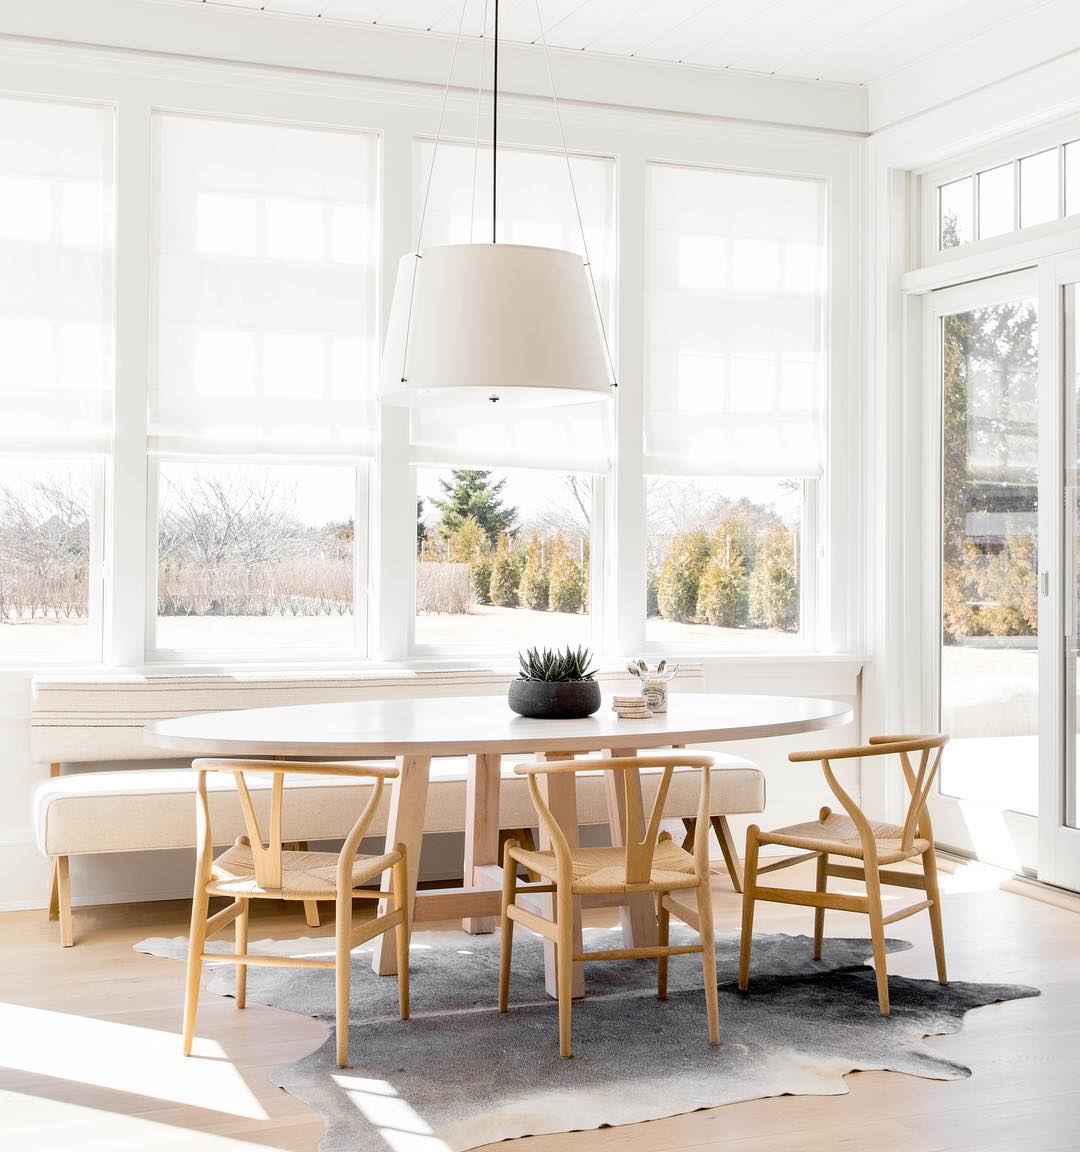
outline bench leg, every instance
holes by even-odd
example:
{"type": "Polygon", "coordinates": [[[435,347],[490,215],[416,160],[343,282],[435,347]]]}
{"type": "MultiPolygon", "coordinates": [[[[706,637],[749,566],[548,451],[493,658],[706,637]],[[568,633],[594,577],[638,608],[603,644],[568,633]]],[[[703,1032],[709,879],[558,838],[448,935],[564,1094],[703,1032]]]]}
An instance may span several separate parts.
{"type": "MultiPolygon", "coordinates": [[[[742,872],[736,847],[726,816],[715,815],[709,819],[718,842],[735,892],[740,894],[743,890],[742,872]]],[[[692,852],[696,834],[696,818],[686,817],[681,820],[687,832],[682,844],[683,851],[692,852]]]]}
{"type": "Polygon", "coordinates": [[[726,816],[714,814],[711,818],[711,824],[721,849],[735,892],[742,893],[743,889],[743,878],[737,849],[726,816]]]}
{"type": "MultiPolygon", "coordinates": [[[[303,904],[306,923],[309,927],[319,927],[321,923],[317,900],[304,900],[303,904]]],[[[282,846],[283,850],[298,851],[304,852],[308,851],[308,841],[303,841],[285,842],[282,846]]],[[[242,968],[246,966],[237,966],[242,968]]]]}
{"type": "MultiPolygon", "coordinates": [[[[69,859],[67,855],[55,857],[53,883],[56,901],[57,915],[60,925],[61,945],[70,948],[73,944],[73,934],[69,866],[69,859]]],[[[50,918],[52,918],[52,901],[50,901],[50,918]]]]}
{"type": "Polygon", "coordinates": [[[51,858],[51,871],[50,894],[48,906],[48,919],[51,921],[59,919],[59,898],[58,875],[58,867],[57,858],[51,858]]]}

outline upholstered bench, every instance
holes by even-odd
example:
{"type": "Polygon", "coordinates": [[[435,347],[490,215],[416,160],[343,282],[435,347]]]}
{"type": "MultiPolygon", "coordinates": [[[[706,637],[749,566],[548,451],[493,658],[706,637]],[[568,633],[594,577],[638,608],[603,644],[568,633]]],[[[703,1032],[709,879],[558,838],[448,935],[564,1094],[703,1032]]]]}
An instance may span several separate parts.
{"type": "MultiPolygon", "coordinates": [[[[194,846],[194,774],[185,767],[112,768],[113,762],[149,761],[169,754],[144,745],[141,728],[153,719],[228,708],[347,699],[379,699],[408,694],[420,696],[504,693],[511,674],[484,670],[415,673],[394,670],[335,677],[162,677],[121,674],[111,677],[39,677],[34,684],[33,734],[35,758],[50,764],[53,774],[35,787],[32,803],[38,848],[54,863],[49,915],[59,919],[63,945],[73,944],[68,860],[71,856],[187,848],[194,846]],[[61,773],[61,764],[107,764],[107,769],[61,773]]],[[[364,801],[365,785],[321,777],[287,779],[284,833],[292,841],[336,840],[344,835],[364,801]]],[[[764,775],[746,759],[720,755],[713,779],[712,822],[736,887],[740,879],[725,816],[764,809],[764,775]]],[[[466,763],[462,758],[433,761],[424,832],[462,832],[465,828],[466,763]]],[[[535,819],[524,780],[512,776],[513,757],[504,759],[500,819],[502,829],[530,829],[535,819]]],[[[583,777],[579,784],[579,812],[582,825],[606,825],[609,818],[604,776],[599,773],[583,777]]],[[[225,845],[243,831],[236,793],[226,788],[212,799],[213,827],[225,845]]],[[[674,779],[666,808],[670,816],[691,819],[699,793],[696,778],[674,779]]],[[[684,668],[675,684],[679,690],[701,689],[701,666],[684,668]]],[[[374,834],[384,833],[389,805],[386,799],[371,828],[374,834]]],[[[604,676],[606,690],[620,690],[626,677],[604,676]]],[[[256,808],[269,804],[268,790],[254,789],[256,808]]],[[[646,802],[652,797],[655,780],[643,779],[646,802]]]]}
{"type": "MultiPolygon", "coordinates": [[[[81,773],[54,777],[37,784],[33,796],[35,834],[40,851],[66,868],[69,856],[189,848],[194,846],[194,773],[188,769],[154,768],[81,773]]],[[[343,783],[341,777],[286,778],[283,834],[288,841],[339,840],[365,803],[370,784],[343,783]]],[[[712,815],[720,820],[731,814],[760,812],[764,807],[764,777],[760,770],[747,760],[719,753],[712,783],[712,815]]],[[[434,761],[425,817],[425,833],[463,832],[465,828],[466,765],[463,759],[434,761]]],[[[508,757],[504,763],[499,825],[504,829],[531,828],[536,822],[525,779],[511,775],[515,759],[508,757]]],[[[210,778],[212,825],[223,846],[245,831],[232,778],[210,778]]],[[[583,775],[578,782],[578,810],[581,825],[607,825],[608,813],[604,776],[599,773],[583,775]]],[[[691,818],[695,812],[700,784],[695,774],[677,773],[672,782],[665,810],[670,817],[691,818]]],[[[264,823],[268,817],[269,777],[253,777],[248,781],[256,811],[264,823]]],[[[69,899],[65,877],[62,887],[61,931],[63,944],[72,943],[69,899]]],[[[370,828],[375,835],[385,833],[388,802],[386,797],[370,828]]],[[[643,792],[647,806],[655,793],[656,773],[643,772],[643,792]]]]}

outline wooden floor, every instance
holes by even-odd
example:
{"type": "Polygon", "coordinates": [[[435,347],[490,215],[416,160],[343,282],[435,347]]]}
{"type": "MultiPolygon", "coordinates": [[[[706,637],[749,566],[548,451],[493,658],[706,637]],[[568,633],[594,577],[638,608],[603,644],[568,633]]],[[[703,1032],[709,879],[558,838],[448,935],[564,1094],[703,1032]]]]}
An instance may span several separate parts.
{"type": "MultiPolygon", "coordinates": [[[[78,946],[62,951],[43,912],[0,915],[0,1148],[14,1152],[191,1150],[314,1149],[322,1135],[321,1121],[307,1107],[267,1082],[270,1069],[308,1053],[324,1040],[325,1028],[315,1020],[255,1005],[240,1013],[231,1001],[204,992],[198,1025],[200,1060],[182,1058],[179,1035],[184,970],[178,963],[132,952],[132,943],[146,936],[185,933],[187,909],[180,901],[77,911],[78,946]]],[[[976,1010],[959,1034],[927,1040],[940,1055],[974,1068],[968,1081],[939,1082],[882,1072],[852,1074],[847,1095],[760,1100],[623,1128],[534,1138],[493,1146],[503,1152],[582,1152],[587,1149],[645,1152],[705,1151],[806,1152],[919,1149],[923,1152],[1076,1152],[1080,1143],[1080,914],[1010,892],[994,890],[981,869],[963,868],[946,878],[945,924],[951,976],[955,979],[1025,982],[1041,987],[1042,997],[976,1010]]],[[[890,958],[893,973],[932,977],[933,962],[925,916],[898,923],[895,934],[915,941],[914,950],[890,958]]],[[[252,939],[305,934],[302,916],[260,905],[253,913],[252,939]]],[[[762,930],[810,931],[810,910],[762,906],[757,927],[762,930]]],[[[717,881],[717,931],[738,928],[739,898],[717,881]]],[[[830,912],[827,932],[865,936],[864,918],[830,912]]],[[[551,1043],[557,1042],[553,1003],[551,1043]]]]}

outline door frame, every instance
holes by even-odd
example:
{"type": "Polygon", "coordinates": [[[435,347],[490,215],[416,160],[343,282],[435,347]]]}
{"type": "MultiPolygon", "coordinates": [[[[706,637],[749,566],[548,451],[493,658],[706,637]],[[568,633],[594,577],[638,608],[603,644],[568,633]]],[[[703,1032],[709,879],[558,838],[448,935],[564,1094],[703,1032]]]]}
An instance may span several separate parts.
{"type": "Polygon", "coordinates": [[[1039,262],[1040,309],[1040,385],[1044,380],[1053,383],[1040,394],[1040,541],[1045,533],[1052,546],[1039,570],[1049,569],[1049,594],[1040,598],[1040,683],[1047,687],[1040,695],[1040,760],[1038,876],[1044,882],[1080,890],[1080,830],[1065,825],[1066,772],[1069,767],[1068,744],[1078,738],[1068,721],[1076,716],[1075,707],[1067,706],[1065,667],[1067,652],[1065,594],[1072,582],[1064,568],[1069,555],[1066,542],[1065,406],[1070,367],[1075,372],[1074,352],[1066,346],[1069,333],[1065,302],[1066,286],[1075,283],[1080,304],[1080,253],[1068,253],[1039,262]],[[1047,620],[1046,639],[1042,641],[1044,613],[1047,620]]]}

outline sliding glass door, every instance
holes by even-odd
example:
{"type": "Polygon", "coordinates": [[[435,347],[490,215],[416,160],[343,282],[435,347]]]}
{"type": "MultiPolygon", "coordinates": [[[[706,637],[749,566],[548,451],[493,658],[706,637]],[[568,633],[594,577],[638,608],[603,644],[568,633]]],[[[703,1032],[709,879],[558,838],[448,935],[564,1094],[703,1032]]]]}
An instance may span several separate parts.
{"type": "Polygon", "coordinates": [[[1042,684],[1039,647],[1042,630],[1038,573],[1043,551],[1040,539],[1040,337],[1038,281],[1031,273],[996,278],[935,293],[931,299],[927,341],[933,357],[937,419],[927,422],[934,430],[927,496],[940,510],[932,547],[935,644],[928,711],[951,737],[933,808],[938,839],[997,864],[1035,869],[1037,862],[1042,684]]]}

